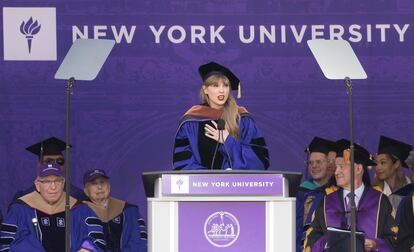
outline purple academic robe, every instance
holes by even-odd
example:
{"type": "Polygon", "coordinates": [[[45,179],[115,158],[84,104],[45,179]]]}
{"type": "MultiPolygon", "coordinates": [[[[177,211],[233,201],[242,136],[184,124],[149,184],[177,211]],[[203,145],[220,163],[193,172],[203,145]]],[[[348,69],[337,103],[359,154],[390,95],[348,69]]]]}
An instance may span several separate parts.
{"type": "MultiPolygon", "coordinates": [[[[368,186],[366,186],[357,208],[356,217],[357,226],[355,230],[364,232],[366,239],[370,239],[376,242],[378,252],[388,252],[395,251],[397,229],[394,217],[392,215],[392,207],[386,195],[368,186]]],[[[309,230],[308,229],[304,247],[304,251],[320,252],[327,251],[327,227],[332,227],[342,229],[346,229],[346,222],[343,198],[343,190],[339,189],[327,195],[326,195],[319,205],[316,211],[309,230]]]]}

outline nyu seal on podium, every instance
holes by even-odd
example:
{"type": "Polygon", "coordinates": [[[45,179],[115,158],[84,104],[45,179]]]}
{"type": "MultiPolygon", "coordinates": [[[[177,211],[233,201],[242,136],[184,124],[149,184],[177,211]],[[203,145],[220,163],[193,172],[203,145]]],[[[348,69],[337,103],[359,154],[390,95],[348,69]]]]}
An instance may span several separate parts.
{"type": "Polygon", "coordinates": [[[240,226],[239,222],[236,217],[232,214],[224,211],[219,211],[221,212],[216,212],[210,215],[206,220],[204,226],[204,234],[206,238],[213,246],[218,247],[228,247],[232,245],[238,238],[240,233],[240,226]]]}

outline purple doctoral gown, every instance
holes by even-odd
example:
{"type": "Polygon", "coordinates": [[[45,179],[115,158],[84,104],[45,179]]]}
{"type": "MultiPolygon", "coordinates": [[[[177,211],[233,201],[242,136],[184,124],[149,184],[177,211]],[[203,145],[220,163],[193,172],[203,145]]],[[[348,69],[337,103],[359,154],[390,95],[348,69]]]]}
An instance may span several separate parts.
{"type": "MultiPolygon", "coordinates": [[[[392,207],[387,197],[382,193],[369,186],[366,186],[358,205],[356,214],[357,230],[365,233],[365,239],[370,239],[376,241],[378,252],[388,252],[395,251],[397,228],[394,217],[392,215],[392,207]]],[[[320,252],[327,251],[327,227],[332,227],[342,229],[346,229],[346,222],[343,198],[343,189],[337,189],[337,190],[325,196],[319,205],[314,215],[310,228],[308,229],[304,246],[304,251],[320,252]]]]}

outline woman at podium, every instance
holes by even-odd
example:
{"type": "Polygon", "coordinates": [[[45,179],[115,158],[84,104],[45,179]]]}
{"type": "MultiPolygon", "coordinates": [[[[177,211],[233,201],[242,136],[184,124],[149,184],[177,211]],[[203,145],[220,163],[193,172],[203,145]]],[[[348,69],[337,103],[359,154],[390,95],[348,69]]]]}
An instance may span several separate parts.
{"type": "Polygon", "coordinates": [[[199,67],[199,73],[203,81],[200,93],[202,104],[194,106],[187,111],[180,120],[174,146],[173,165],[175,170],[220,169],[236,169],[263,170],[269,168],[269,161],[268,150],[263,137],[257,128],[251,116],[244,107],[238,106],[232,94],[232,90],[238,90],[238,99],[240,96],[240,82],[236,75],[227,68],[214,62],[210,62],[199,67]]]}

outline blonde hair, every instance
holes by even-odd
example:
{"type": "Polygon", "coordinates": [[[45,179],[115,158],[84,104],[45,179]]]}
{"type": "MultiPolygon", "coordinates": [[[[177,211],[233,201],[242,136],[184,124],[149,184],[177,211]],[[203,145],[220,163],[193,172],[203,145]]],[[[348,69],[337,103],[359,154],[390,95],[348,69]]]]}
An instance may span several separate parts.
{"type": "MultiPolygon", "coordinates": [[[[230,90],[228,98],[224,105],[222,117],[221,118],[226,122],[225,127],[233,138],[238,139],[240,135],[240,129],[239,124],[240,116],[238,112],[238,106],[232,94],[231,90],[230,90]]],[[[227,86],[231,87],[229,79],[223,74],[218,73],[208,77],[202,85],[206,87],[216,84],[221,79],[227,86]]],[[[209,104],[209,97],[204,92],[203,87],[200,90],[200,97],[202,102],[209,104]]]]}

